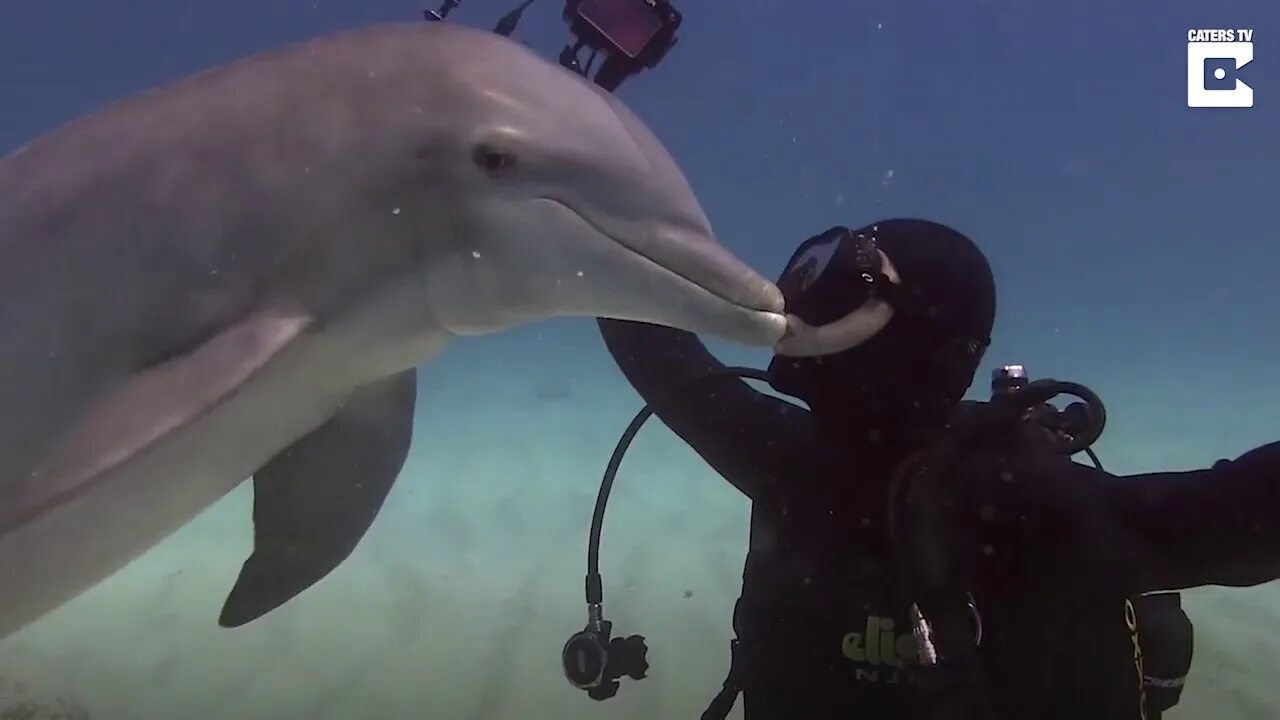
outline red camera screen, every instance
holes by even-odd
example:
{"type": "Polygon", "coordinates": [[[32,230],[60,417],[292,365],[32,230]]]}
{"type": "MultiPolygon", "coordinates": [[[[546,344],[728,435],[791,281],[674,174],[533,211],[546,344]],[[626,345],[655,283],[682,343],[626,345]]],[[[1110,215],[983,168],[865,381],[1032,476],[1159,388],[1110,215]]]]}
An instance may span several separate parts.
{"type": "Polygon", "coordinates": [[[657,11],[644,0],[583,0],[578,11],[580,17],[595,28],[630,58],[638,56],[662,27],[662,21],[657,11]]]}

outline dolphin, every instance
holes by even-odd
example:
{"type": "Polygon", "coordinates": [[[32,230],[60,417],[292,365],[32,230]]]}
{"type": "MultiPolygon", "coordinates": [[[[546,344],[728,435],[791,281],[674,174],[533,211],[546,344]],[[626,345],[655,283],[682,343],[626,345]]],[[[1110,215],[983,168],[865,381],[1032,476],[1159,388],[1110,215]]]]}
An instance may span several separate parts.
{"type": "Polygon", "coordinates": [[[454,336],[490,333],[556,316],[601,316],[657,323],[757,347],[775,344],[787,326],[779,291],[720,245],[681,170],[646,125],[608,93],[507,38],[455,25],[414,23],[361,28],[255,55],[110,104],[0,158],[0,638],[79,595],[138,557],[244,481],[253,478],[254,546],[222,608],[219,624],[238,627],[280,606],[329,574],[352,552],[375,518],[405,461],[412,435],[417,367],[439,353],[454,336]]]}

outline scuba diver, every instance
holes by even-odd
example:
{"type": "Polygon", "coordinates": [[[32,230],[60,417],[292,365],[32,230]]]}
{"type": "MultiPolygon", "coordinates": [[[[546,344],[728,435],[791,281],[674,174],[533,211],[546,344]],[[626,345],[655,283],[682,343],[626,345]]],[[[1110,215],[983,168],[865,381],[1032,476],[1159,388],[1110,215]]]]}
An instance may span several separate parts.
{"type": "MultiPolygon", "coordinates": [[[[835,717],[910,717],[922,720],[1087,719],[1154,720],[1177,703],[1192,656],[1192,628],[1176,590],[1205,585],[1251,586],[1280,577],[1280,443],[1268,444],[1204,470],[1119,476],[1106,473],[1091,450],[1106,421],[1098,396],[1076,383],[1028,379],[1018,365],[996,371],[990,402],[963,402],[989,343],[995,316],[995,286],[987,260],[973,242],[952,228],[923,219],[890,219],[856,230],[836,226],[800,245],[778,280],[791,324],[766,372],[725,367],[690,333],[635,322],[599,319],[601,333],[617,365],[648,405],[632,422],[610,461],[593,516],[586,574],[587,625],[565,643],[560,659],[568,682],[598,701],[614,696],[624,675],[639,680],[649,669],[642,636],[616,636],[604,615],[599,550],[605,504],[626,447],[650,414],[655,414],[752,503],[749,549],[733,623],[730,672],[702,720],[723,720],[741,693],[745,720],[805,720],[835,717]],[[809,409],[754,389],[738,376],[763,380],[809,409]],[[1048,402],[1062,393],[1083,399],[1060,412],[1048,402]],[[1095,469],[1070,460],[1078,452],[1088,452],[1095,469]]],[[[566,0],[563,14],[575,39],[560,53],[560,64],[611,92],[628,78],[659,63],[675,43],[682,17],[669,0],[566,0]]],[[[521,0],[493,29],[510,37],[531,0],[521,0]]],[[[461,0],[444,0],[425,19],[442,22],[461,0]]]]}
{"type": "MultiPolygon", "coordinates": [[[[918,219],[888,219],[858,230],[836,227],[801,244],[777,282],[798,332],[782,341],[762,378],[809,409],[755,389],[728,370],[690,333],[639,323],[601,318],[598,327],[618,367],[659,418],[752,503],[749,546],[735,618],[730,675],[702,718],[723,718],[741,693],[745,720],[801,720],[838,717],[1153,719],[1177,702],[1191,657],[1191,626],[1174,591],[1204,585],[1251,586],[1280,577],[1280,443],[1268,444],[1206,470],[1118,476],[1070,460],[1101,433],[1102,405],[1096,401],[1045,414],[1046,400],[1066,387],[1087,398],[1087,389],[1064,382],[1020,404],[962,402],[989,344],[996,308],[995,287],[987,259],[968,237],[945,225],[918,219]],[[854,345],[820,354],[804,347],[815,337],[850,339],[854,345]],[[970,422],[986,413],[996,422],[970,422]]],[[[566,648],[566,673],[581,689],[628,674],[642,678],[648,663],[577,678],[569,670],[574,638],[566,648]]],[[[1008,398],[1037,387],[1014,371],[1000,374],[1008,398]]],[[[614,655],[643,654],[643,638],[612,639],[614,655]]],[[[599,575],[587,582],[595,629],[600,630],[599,575]]]]}

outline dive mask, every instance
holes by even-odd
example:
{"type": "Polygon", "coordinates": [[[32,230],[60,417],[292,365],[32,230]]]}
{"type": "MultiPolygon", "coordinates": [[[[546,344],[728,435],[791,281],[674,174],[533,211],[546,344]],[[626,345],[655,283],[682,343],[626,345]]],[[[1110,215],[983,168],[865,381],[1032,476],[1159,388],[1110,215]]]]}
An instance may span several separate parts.
{"type": "Polygon", "coordinates": [[[829,354],[849,349],[872,337],[886,326],[902,302],[903,297],[896,276],[890,276],[875,240],[873,226],[871,235],[841,227],[835,227],[802,243],[790,259],[776,284],[785,298],[788,317],[788,332],[774,348],[779,354],[790,356],[812,356],[829,354]]]}

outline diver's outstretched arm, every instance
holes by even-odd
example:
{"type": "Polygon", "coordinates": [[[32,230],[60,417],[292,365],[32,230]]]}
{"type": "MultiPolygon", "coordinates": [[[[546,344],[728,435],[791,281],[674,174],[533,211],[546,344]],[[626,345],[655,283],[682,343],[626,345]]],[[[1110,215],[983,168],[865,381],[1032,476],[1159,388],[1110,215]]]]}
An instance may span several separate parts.
{"type": "Polygon", "coordinates": [[[694,334],[646,323],[606,319],[597,320],[607,347],[623,374],[656,415],[720,474],[747,496],[756,499],[778,478],[785,477],[785,465],[794,464],[808,442],[813,443],[817,437],[812,416],[803,409],[755,389],[738,378],[724,376],[684,383],[695,376],[726,369],[694,334]]]}
{"type": "Polygon", "coordinates": [[[1166,472],[1117,477],[1101,475],[1102,492],[1117,515],[1117,521],[1145,544],[1138,582],[1140,591],[1169,590],[1207,585],[1252,586],[1280,578],[1280,441],[1251,450],[1234,461],[1221,461],[1212,468],[1186,472],[1166,472]]]}

